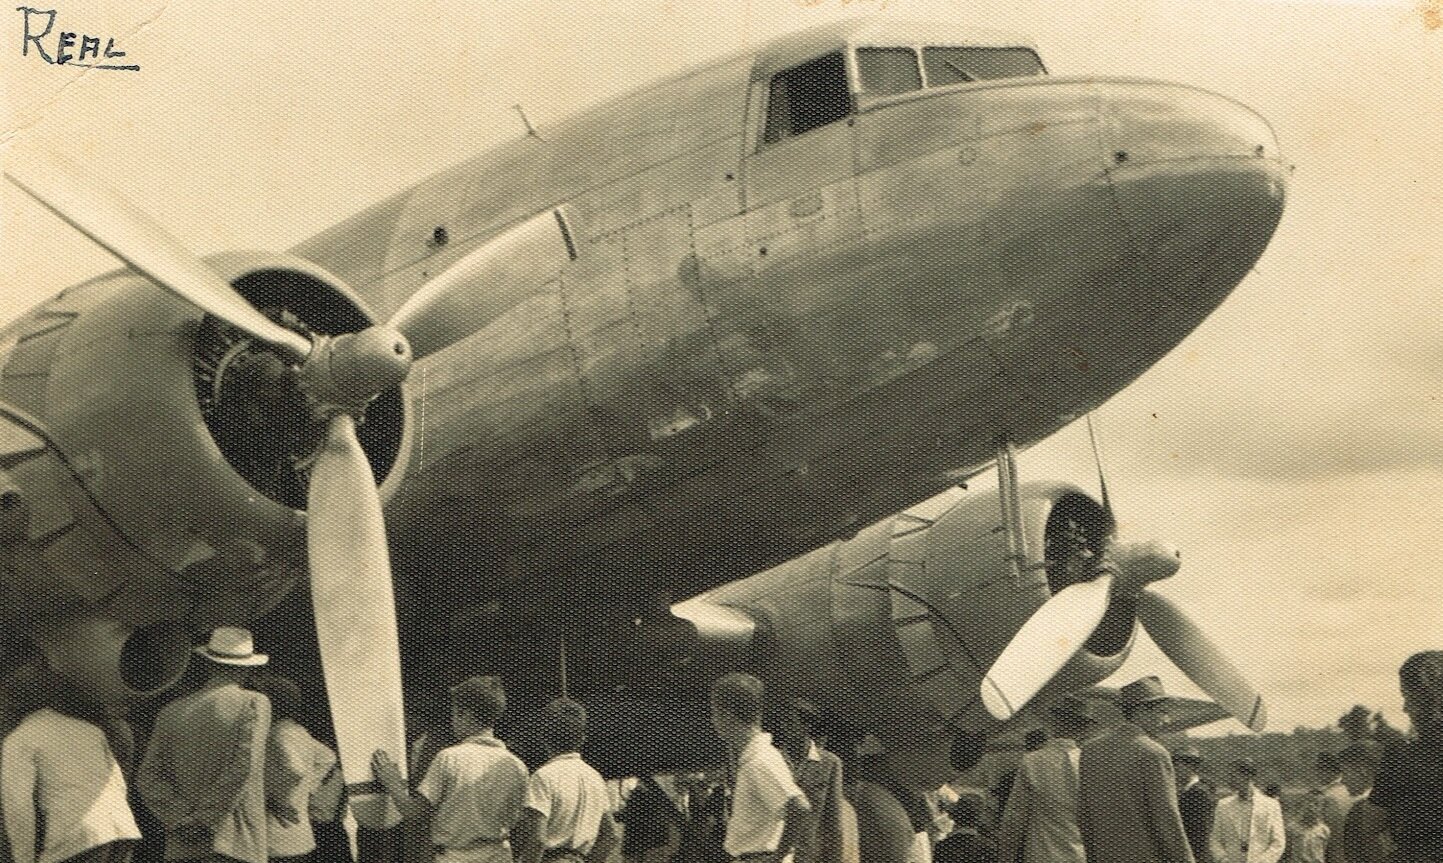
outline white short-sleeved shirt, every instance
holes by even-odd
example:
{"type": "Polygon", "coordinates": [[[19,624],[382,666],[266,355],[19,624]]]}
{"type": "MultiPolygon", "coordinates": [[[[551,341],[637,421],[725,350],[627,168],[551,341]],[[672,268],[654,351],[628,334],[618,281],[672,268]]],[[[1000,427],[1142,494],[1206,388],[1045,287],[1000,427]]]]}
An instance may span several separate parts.
{"type": "Polygon", "coordinates": [[[544,820],[540,832],[543,848],[547,850],[561,848],[576,850],[586,855],[591,850],[610,801],[604,781],[598,772],[582,760],[578,752],[559,754],[537,770],[531,777],[524,806],[541,814],[544,820]]]}
{"type": "Polygon", "coordinates": [[[450,849],[467,849],[504,839],[519,815],[527,793],[528,773],[520,759],[507,750],[503,742],[491,736],[476,735],[438,753],[416,790],[434,806],[432,838],[435,844],[450,849]]]}
{"type": "Polygon", "coordinates": [[[141,835],[128,804],[126,784],[121,769],[110,750],[104,732],[93,724],[46,708],[33,712],[3,740],[3,781],[6,797],[24,798],[44,815],[43,848],[36,863],[54,863],[116,840],[139,839],[141,835]]]}
{"type": "Polygon", "coordinates": [[[771,734],[757,732],[750,739],[739,754],[731,817],[727,824],[724,848],[733,858],[749,854],[776,852],[781,841],[788,802],[795,797],[805,798],[805,794],[795,782],[790,768],[780,751],[772,745],[771,734]]]}

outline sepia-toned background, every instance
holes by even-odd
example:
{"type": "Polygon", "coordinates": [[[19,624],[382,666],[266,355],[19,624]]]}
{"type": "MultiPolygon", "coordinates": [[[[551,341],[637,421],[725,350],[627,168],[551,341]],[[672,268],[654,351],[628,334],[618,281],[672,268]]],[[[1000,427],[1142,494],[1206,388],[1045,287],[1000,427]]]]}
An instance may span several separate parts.
{"type": "MultiPolygon", "coordinates": [[[[1237,98],[1268,117],[1296,171],[1283,223],[1255,271],[1202,327],[1139,381],[1097,412],[1111,491],[1126,535],[1168,537],[1185,550],[1184,570],[1158,589],[1184,603],[1269,698],[1273,730],[1329,724],[1356,702],[1371,706],[1403,725],[1395,669],[1407,653],[1443,643],[1443,253],[1443,19],[1435,4],[1134,0],[1074,3],[926,0],[417,0],[409,2],[190,3],[167,0],[31,0],[58,13],[58,27],[112,38],[140,72],[64,69],[21,55],[22,12],[0,13],[0,65],[5,78],[4,144],[55,151],[92,169],[196,251],[286,247],[422,177],[525,130],[512,106],[519,103],[538,130],[575,110],[689,65],[810,24],[857,15],[957,20],[1031,35],[1052,74],[1136,75],[1196,84],[1237,98]]],[[[0,193],[0,321],[70,284],[115,262],[6,183],[0,193]]],[[[1076,424],[1022,456],[1023,478],[1058,477],[1096,488],[1086,428],[1076,424]]],[[[1177,692],[1197,693],[1150,645],[1141,647],[1117,677],[1156,672],[1177,692]]]]}

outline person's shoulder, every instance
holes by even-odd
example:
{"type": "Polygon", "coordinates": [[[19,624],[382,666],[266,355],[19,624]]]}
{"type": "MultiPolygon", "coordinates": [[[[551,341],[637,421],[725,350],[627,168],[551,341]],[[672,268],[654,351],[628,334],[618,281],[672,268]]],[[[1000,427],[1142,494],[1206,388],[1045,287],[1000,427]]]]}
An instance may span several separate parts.
{"type": "Polygon", "coordinates": [[[762,769],[782,775],[783,774],[790,779],[792,775],[792,768],[784,753],[776,746],[770,743],[761,747],[756,757],[752,759],[752,763],[756,765],[758,769],[762,769]]]}
{"type": "Polygon", "coordinates": [[[529,771],[523,760],[508,748],[498,749],[496,756],[500,762],[504,764],[513,771],[518,772],[524,778],[529,775],[529,771]]]}
{"type": "Polygon", "coordinates": [[[42,708],[31,712],[20,719],[4,736],[5,743],[12,746],[28,744],[37,738],[43,736],[51,729],[55,727],[46,714],[60,716],[47,708],[42,708]]]}
{"type": "Polygon", "coordinates": [[[270,705],[268,697],[263,693],[237,686],[219,686],[202,690],[189,697],[198,700],[204,700],[219,706],[237,709],[252,707],[259,708],[263,705],[268,709],[270,705]]]}
{"type": "Polygon", "coordinates": [[[155,723],[158,727],[163,721],[172,719],[187,710],[189,706],[195,704],[201,692],[192,692],[172,699],[164,704],[157,712],[155,723]]]}
{"type": "MultiPolygon", "coordinates": [[[[590,763],[584,758],[578,757],[573,759],[569,759],[568,771],[587,778],[594,776],[600,777],[599,771],[590,763]]],[[[547,762],[550,764],[555,762],[547,762]]]]}
{"type": "Polygon", "coordinates": [[[606,783],[605,777],[594,766],[584,762],[586,781],[594,785],[598,785],[604,788],[606,783]]]}
{"type": "Polygon", "coordinates": [[[435,754],[426,771],[427,775],[433,773],[437,775],[455,774],[458,769],[458,760],[462,758],[464,754],[462,747],[458,744],[443,748],[435,754]]]}
{"type": "Polygon", "coordinates": [[[317,747],[326,748],[315,739],[306,728],[299,723],[292,720],[281,720],[272,723],[271,734],[280,741],[289,745],[293,745],[299,749],[313,749],[317,747]]]}
{"type": "Polygon", "coordinates": [[[1171,756],[1166,747],[1146,734],[1139,734],[1131,738],[1131,744],[1139,754],[1144,755],[1151,760],[1158,761],[1165,761],[1171,765],[1171,756]]]}

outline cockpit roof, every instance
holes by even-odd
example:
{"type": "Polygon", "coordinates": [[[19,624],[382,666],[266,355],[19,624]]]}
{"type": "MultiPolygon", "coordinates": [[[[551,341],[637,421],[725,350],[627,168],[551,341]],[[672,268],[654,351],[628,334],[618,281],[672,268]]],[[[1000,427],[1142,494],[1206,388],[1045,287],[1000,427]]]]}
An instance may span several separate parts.
{"type": "Polygon", "coordinates": [[[1019,34],[946,22],[880,20],[860,18],[818,26],[782,36],[768,43],[757,52],[752,79],[765,78],[803,62],[830,52],[848,50],[862,46],[1022,47],[1036,51],[1036,45],[1030,38],[1019,34]]]}

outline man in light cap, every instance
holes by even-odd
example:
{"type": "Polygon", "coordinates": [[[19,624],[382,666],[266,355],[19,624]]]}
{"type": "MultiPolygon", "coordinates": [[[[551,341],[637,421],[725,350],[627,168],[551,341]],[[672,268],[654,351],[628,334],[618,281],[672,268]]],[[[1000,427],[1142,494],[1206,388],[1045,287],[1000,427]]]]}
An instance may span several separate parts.
{"type": "Polygon", "coordinates": [[[1168,751],[1154,739],[1170,719],[1167,696],[1158,677],[1146,677],[1122,687],[1117,700],[1125,720],[1120,725],[1082,745],[1080,757],[1079,825],[1089,863],[1194,863],[1178,808],[1174,769],[1168,751]]]}
{"type": "Polygon", "coordinates": [[[265,695],[242,688],[253,669],[265,664],[269,657],[255,652],[250,631],[236,627],[219,627],[213,631],[207,644],[195,649],[208,662],[209,678],[197,692],[170,702],[158,714],[146,753],[135,780],[142,801],[166,828],[165,860],[267,862],[265,751],[271,720],[271,705],[265,695]]]}
{"type": "Polygon", "coordinates": [[[1093,710],[1089,702],[1075,696],[1064,696],[1052,708],[1054,736],[1036,749],[1023,755],[1002,817],[999,833],[999,860],[1003,863],[1085,863],[1086,858],[1077,818],[1080,750],[1077,741],[1086,737],[1094,722],[1093,710]]]}

